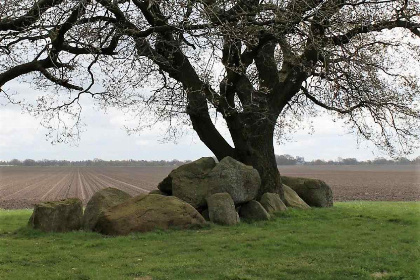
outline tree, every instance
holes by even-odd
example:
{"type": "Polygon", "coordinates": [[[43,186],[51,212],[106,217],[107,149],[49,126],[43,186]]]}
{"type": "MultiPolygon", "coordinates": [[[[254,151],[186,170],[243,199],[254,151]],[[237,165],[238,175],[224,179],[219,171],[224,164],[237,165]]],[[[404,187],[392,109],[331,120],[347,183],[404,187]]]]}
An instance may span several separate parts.
{"type": "Polygon", "coordinates": [[[275,155],[276,160],[276,164],[279,165],[296,165],[297,161],[293,156],[289,155],[285,154],[287,155],[275,155]]]}
{"type": "Polygon", "coordinates": [[[357,165],[359,163],[357,159],[355,158],[346,158],[342,160],[341,163],[341,164],[346,165],[357,165]]]}
{"type": "MultiPolygon", "coordinates": [[[[11,103],[19,104],[32,113],[44,116],[44,125],[61,132],[56,136],[58,142],[75,135],[80,122],[81,98],[86,95],[92,97],[100,107],[113,107],[136,112],[144,118],[144,109],[152,110],[157,121],[167,121],[172,124],[185,113],[199,137],[218,159],[230,156],[255,167],[263,178],[260,194],[268,191],[283,194],[273,148],[274,135],[283,135],[305,117],[312,118],[320,108],[329,112],[333,117],[345,119],[352,130],[392,153],[396,151],[409,152],[410,143],[417,144],[419,112],[419,67],[420,8],[416,0],[150,0],[3,0],[0,10],[0,85],[3,95],[11,103]],[[49,93],[39,96],[35,103],[27,103],[5,85],[17,77],[49,93]],[[224,138],[214,124],[217,116],[222,116],[230,133],[233,146],[224,138]],[[68,91],[52,91],[56,86],[68,91]],[[148,86],[152,91],[143,91],[148,86]]],[[[176,133],[178,126],[173,124],[168,132],[176,133]]]]}

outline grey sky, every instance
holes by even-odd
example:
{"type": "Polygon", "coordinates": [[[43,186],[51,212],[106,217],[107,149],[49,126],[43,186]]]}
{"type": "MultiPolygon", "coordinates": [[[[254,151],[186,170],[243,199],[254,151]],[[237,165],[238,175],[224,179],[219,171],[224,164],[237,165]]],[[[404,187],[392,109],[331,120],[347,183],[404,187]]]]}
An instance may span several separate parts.
{"type": "MultiPolygon", "coordinates": [[[[173,159],[194,159],[212,154],[199,139],[192,129],[190,133],[179,139],[177,144],[170,142],[162,143],[162,127],[157,126],[150,130],[145,130],[139,135],[128,135],[123,126],[127,124],[126,119],[122,112],[111,110],[106,114],[102,111],[98,111],[88,106],[84,107],[83,115],[86,125],[85,132],[81,134],[81,139],[77,146],[66,144],[51,145],[45,136],[47,131],[39,125],[39,121],[32,117],[21,113],[21,109],[17,106],[8,105],[0,109],[0,160],[9,160],[14,158],[23,159],[30,158],[38,160],[43,159],[56,159],[79,160],[98,158],[106,160],[127,159],[140,159],[151,160],[164,159],[168,160],[173,159]]],[[[299,131],[294,135],[292,140],[280,145],[276,143],[275,150],[277,154],[289,154],[295,156],[303,156],[306,160],[319,159],[332,159],[352,157],[364,160],[386,155],[367,142],[363,142],[358,146],[356,136],[346,133],[341,124],[333,122],[326,116],[317,118],[314,122],[315,133],[309,136],[308,131],[299,131]]],[[[420,155],[420,151],[418,150],[409,158],[413,158],[420,155]]]]}

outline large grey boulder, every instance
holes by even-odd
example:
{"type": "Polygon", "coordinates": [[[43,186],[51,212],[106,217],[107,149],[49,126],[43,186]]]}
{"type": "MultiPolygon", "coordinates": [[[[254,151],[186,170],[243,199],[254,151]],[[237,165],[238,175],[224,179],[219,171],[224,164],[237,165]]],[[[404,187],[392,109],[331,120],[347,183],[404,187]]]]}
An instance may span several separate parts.
{"type": "Polygon", "coordinates": [[[80,199],[75,198],[66,199],[66,200],[46,202],[40,203],[35,205],[33,213],[29,221],[29,226],[35,229],[38,229],[45,232],[65,232],[77,230],[81,229],[82,223],[82,217],[83,213],[82,202],[80,199]]]}
{"type": "Polygon", "coordinates": [[[299,196],[303,200],[310,206],[317,207],[333,207],[333,194],[331,189],[325,182],[321,180],[305,178],[293,177],[281,176],[282,182],[294,190],[299,196]]]}
{"type": "Polygon", "coordinates": [[[231,196],[235,204],[241,204],[255,199],[261,184],[261,180],[258,171],[251,166],[248,166],[230,157],[225,157],[209,173],[207,177],[206,184],[207,185],[209,194],[220,193],[226,192],[231,196]]]}
{"type": "Polygon", "coordinates": [[[286,206],[280,198],[280,196],[276,193],[264,193],[260,199],[260,203],[269,214],[277,212],[279,212],[287,210],[286,206]]]}
{"type": "Polygon", "coordinates": [[[95,226],[98,219],[101,214],[108,209],[114,206],[122,203],[126,201],[132,197],[130,195],[118,189],[114,188],[107,188],[99,191],[94,194],[91,198],[87,204],[84,214],[83,219],[83,228],[86,230],[92,230],[95,226]]]}
{"type": "Polygon", "coordinates": [[[214,159],[210,157],[203,157],[203,158],[181,166],[174,170],[158,185],[158,189],[164,193],[171,194],[178,197],[196,207],[205,205],[205,198],[207,195],[207,189],[205,183],[203,182],[206,177],[207,173],[211,171],[216,165],[216,163],[214,159]]]}
{"type": "Polygon", "coordinates": [[[157,229],[161,229],[165,230],[171,228],[188,228],[205,225],[206,222],[199,212],[190,205],[183,201],[173,196],[165,196],[154,194],[149,194],[145,195],[140,195],[107,210],[99,217],[94,230],[103,234],[112,235],[126,235],[133,232],[143,232],[152,231],[157,229]]]}
{"type": "Polygon", "coordinates": [[[245,165],[237,161],[230,157],[226,157],[216,164],[213,158],[203,158],[175,169],[159,184],[158,188],[165,193],[169,193],[187,202],[197,209],[202,209],[206,208],[206,198],[210,195],[217,193],[229,193],[235,204],[244,203],[253,199],[257,196],[258,191],[261,184],[260,176],[256,170],[250,166],[245,165]]]}
{"type": "Polygon", "coordinates": [[[284,184],[283,183],[284,197],[284,203],[289,207],[303,209],[309,209],[310,207],[306,202],[302,200],[296,192],[288,186],[284,184]]]}
{"type": "Polygon", "coordinates": [[[269,220],[270,216],[264,208],[258,201],[253,200],[246,203],[240,207],[240,211],[239,213],[240,217],[246,220],[256,221],[269,220]]]}
{"type": "Polygon", "coordinates": [[[219,193],[211,195],[207,198],[208,211],[209,213],[209,219],[214,223],[224,225],[233,225],[239,223],[239,217],[236,211],[234,201],[228,193],[219,193]]]}

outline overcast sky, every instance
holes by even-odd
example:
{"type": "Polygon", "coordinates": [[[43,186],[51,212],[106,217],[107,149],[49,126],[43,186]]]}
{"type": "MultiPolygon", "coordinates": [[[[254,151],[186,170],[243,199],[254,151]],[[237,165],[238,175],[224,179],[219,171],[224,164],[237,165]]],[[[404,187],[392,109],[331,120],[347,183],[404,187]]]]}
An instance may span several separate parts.
{"type": "MultiPolygon", "coordinates": [[[[196,159],[203,156],[211,156],[212,154],[193,131],[179,139],[176,144],[169,142],[162,142],[162,127],[157,126],[150,130],[146,130],[138,135],[128,135],[124,127],[128,118],[121,112],[111,109],[107,114],[85,105],[83,113],[83,121],[87,125],[77,146],[66,144],[51,145],[45,135],[48,131],[40,125],[38,120],[26,114],[22,114],[21,110],[18,106],[8,105],[0,108],[0,160],[22,159],[31,158],[36,160],[45,159],[81,160],[99,158],[106,160],[131,159],[157,160],[162,159],[166,160],[175,159],[183,160],[190,159],[196,159]]],[[[276,143],[275,148],[276,154],[289,154],[293,156],[303,156],[306,161],[316,159],[334,160],[340,157],[345,158],[354,157],[360,160],[371,159],[386,155],[367,142],[358,143],[355,136],[347,133],[340,123],[333,123],[327,115],[315,120],[315,134],[309,135],[307,130],[295,133],[292,140],[280,145],[276,143]]],[[[8,86],[15,89],[29,90],[16,82],[8,86]]],[[[420,155],[420,150],[418,150],[408,158],[414,158],[420,155]]]]}

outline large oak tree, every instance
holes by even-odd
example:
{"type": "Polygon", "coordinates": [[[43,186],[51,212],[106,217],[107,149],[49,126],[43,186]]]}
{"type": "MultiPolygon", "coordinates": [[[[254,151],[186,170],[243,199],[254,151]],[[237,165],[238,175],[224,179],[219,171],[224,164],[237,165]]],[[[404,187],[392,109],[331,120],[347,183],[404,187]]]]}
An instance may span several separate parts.
{"type": "Polygon", "coordinates": [[[62,131],[56,139],[71,137],[71,125],[78,126],[82,95],[90,96],[102,107],[116,107],[142,113],[148,108],[158,120],[175,121],[182,114],[188,115],[191,125],[205,145],[220,159],[230,156],[255,167],[263,178],[260,194],[268,191],[282,193],[280,176],[276,166],[273,143],[276,132],[281,134],[304,116],[311,117],[319,108],[329,111],[334,118],[343,118],[354,131],[390,152],[405,151],[418,141],[419,104],[420,8],[418,0],[152,0],[0,0],[0,78],[1,96],[35,114],[44,115],[47,124],[62,131]],[[20,99],[17,90],[7,84],[15,78],[46,91],[33,103],[20,99]],[[228,128],[233,145],[225,139],[215,126],[215,116],[222,116],[228,128]]]}

